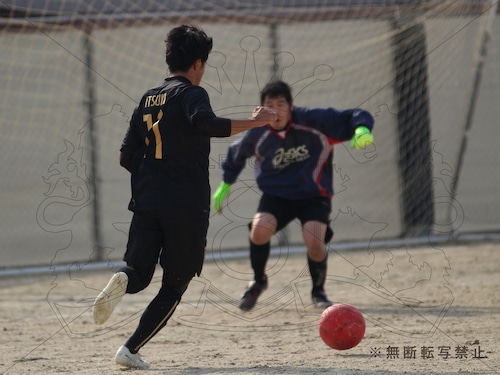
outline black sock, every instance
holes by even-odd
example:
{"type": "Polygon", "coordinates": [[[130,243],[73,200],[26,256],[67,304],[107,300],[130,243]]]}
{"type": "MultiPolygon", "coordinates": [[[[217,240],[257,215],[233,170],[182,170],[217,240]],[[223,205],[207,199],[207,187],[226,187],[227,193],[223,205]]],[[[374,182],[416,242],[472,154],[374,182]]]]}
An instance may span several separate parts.
{"type": "Polygon", "coordinates": [[[318,262],[311,260],[308,256],[308,264],[311,277],[313,286],[312,287],[312,293],[324,291],[324,285],[326,280],[327,270],[327,263],[328,255],[327,253],[323,261],[318,262]]]}
{"type": "Polygon", "coordinates": [[[147,307],[142,315],[138,326],[132,336],[127,341],[125,345],[130,351],[133,354],[137,353],[141,348],[165,326],[175,310],[181,299],[181,295],[174,288],[168,287],[162,287],[157,295],[147,307]]]}
{"type": "Polygon", "coordinates": [[[250,255],[251,265],[254,272],[255,281],[259,283],[263,283],[267,280],[267,276],[265,274],[265,270],[266,264],[270,254],[270,242],[262,245],[256,245],[250,241],[250,255]]]}
{"type": "Polygon", "coordinates": [[[116,271],[126,273],[128,277],[128,281],[127,288],[126,292],[132,294],[139,292],[146,288],[150,283],[154,274],[155,270],[155,265],[147,267],[134,267],[126,266],[122,267],[116,271]]]}

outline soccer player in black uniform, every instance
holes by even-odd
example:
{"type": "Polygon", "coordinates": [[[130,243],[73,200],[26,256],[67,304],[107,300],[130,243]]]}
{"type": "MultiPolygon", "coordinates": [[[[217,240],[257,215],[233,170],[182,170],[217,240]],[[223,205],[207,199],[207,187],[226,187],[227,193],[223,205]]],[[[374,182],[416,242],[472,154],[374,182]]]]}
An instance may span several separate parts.
{"type": "Polygon", "coordinates": [[[211,107],[207,93],[200,85],[205,69],[205,65],[212,48],[212,38],[199,28],[191,25],[182,25],[171,30],[166,37],[166,61],[170,74],[162,84],[147,91],[134,112],[120,150],[120,164],[131,173],[132,197],[128,206],[133,213],[125,256],[126,265],[117,271],[95,301],[93,307],[93,319],[96,324],[102,324],[107,321],[113,310],[125,293],[138,293],[150,284],[158,261],[163,270],[162,285],[157,295],[146,308],[135,331],[115,355],[116,363],[125,367],[144,369],[150,365],[137,352],[162,329],[174,312],[194,275],[200,276],[204,259],[210,207],[209,165],[210,137],[225,137],[256,127],[263,126],[277,118],[276,112],[270,108],[256,107],[251,119],[235,120],[216,117],[211,107]]]}

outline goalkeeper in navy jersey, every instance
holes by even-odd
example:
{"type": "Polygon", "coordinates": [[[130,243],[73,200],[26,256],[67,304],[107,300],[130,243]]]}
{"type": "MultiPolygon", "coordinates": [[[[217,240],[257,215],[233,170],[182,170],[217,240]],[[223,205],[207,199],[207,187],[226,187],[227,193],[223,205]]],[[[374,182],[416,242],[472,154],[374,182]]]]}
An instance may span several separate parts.
{"type": "Polygon", "coordinates": [[[333,189],[333,149],[335,144],[350,140],[353,147],[362,148],[373,141],[372,131],[374,124],[373,117],[367,111],[360,109],[337,110],[333,108],[312,109],[294,106],[290,86],[282,81],[274,81],[267,84],[261,92],[261,105],[275,109],[278,114],[277,120],[264,127],[249,130],[240,140],[231,145],[222,166],[224,179],[213,196],[213,207],[217,212],[221,212],[224,199],[246,164],[246,160],[252,156],[256,157],[256,181],[262,194],[257,210],[250,225],[250,260],[254,273],[254,280],[250,282],[240,302],[239,308],[247,312],[253,308],[262,292],[268,288],[268,280],[265,270],[270,251],[271,236],[286,226],[293,220],[298,219],[301,223],[304,242],[307,249],[307,259],[312,281],[311,295],[313,304],[324,309],[332,304],[325,292],[324,286],[327,273],[327,253],[326,244],[333,238],[333,232],[329,227],[333,189]]]}

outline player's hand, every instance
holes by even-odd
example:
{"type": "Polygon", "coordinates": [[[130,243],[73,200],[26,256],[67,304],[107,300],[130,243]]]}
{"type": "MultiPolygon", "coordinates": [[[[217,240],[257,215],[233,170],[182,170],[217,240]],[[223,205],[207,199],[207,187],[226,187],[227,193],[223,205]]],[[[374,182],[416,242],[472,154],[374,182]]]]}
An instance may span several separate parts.
{"type": "Polygon", "coordinates": [[[256,120],[257,121],[261,121],[265,124],[271,123],[277,120],[277,112],[273,109],[269,107],[266,107],[258,106],[253,110],[252,115],[252,119],[256,120]]]}
{"type": "Polygon", "coordinates": [[[213,208],[216,212],[217,214],[221,214],[222,212],[222,204],[225,198],[229,193],[230,191],[231,185],[222,181],[221,183],[215,192],[212,198],[213,198],[213,208]]]}
{"type": "Polygon", "coordinates": [[[370,131],[367,127],[363,126],[358,126],[355,130],[353,138],[351,140],[351,147],[359,150],[364,148],[370,144],[374,143],[374,138],[370,131]]]}

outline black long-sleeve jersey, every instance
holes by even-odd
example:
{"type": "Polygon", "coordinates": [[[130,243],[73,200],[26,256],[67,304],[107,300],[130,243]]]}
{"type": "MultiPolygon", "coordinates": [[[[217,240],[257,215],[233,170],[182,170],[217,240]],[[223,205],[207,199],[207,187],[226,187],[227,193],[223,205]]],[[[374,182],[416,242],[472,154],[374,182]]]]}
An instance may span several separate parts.
{"type": "Polygon", "coordinates": [[[210,205],[209,164],[210,137],[228,137],[232,129],[230,120],[217,118],[212,109],[206,90],[199,86],[192,85],[188,79],[177,76],[166,79],[162,84],[147,91],[132,115],[129,126],[123,141],[120,151],[131,158],[132,162],[130,167],[131,177],[132,197],[128,208],[135,212],[153,212],[168,215],[208,216],[210,205]]]}

